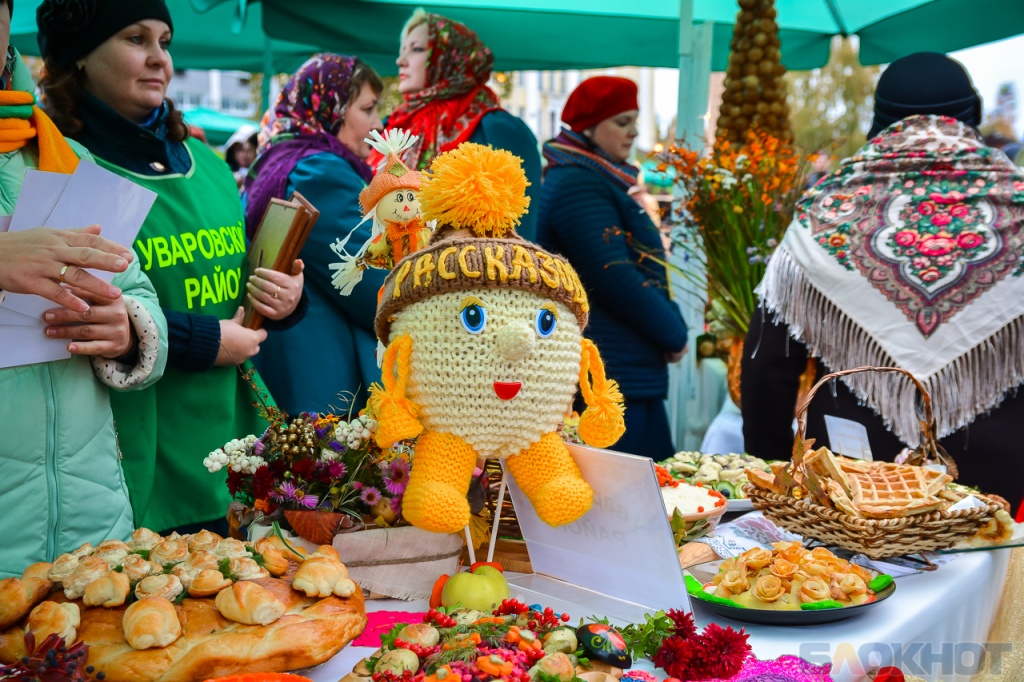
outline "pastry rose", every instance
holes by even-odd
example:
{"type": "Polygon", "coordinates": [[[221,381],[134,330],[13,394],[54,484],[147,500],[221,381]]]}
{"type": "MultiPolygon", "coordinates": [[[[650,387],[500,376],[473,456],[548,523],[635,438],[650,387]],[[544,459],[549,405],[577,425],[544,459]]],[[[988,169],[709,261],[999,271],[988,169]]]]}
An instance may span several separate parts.
{"type": "Polygon", "coordinates": [[[856,564],[849,563],[848,567],[848,571],[862,579],[865,583],[870,582],[873,578],[872,574],[866,569],[856,564]]]}
{"type": "Polygon", "coordinates": [[[151,561],[145,559],[140,555],[134,553],[127,556],[122,563],[122,572],[128,578],[131,583],[136,583],[150,575],[162,573],[162,566],[151,561]]]}
{"type": "Polygon", "coordinates": [[[72,574],[64,578],[62,582],[66,598],[72,600],[80,598],[84,593],[87,586],[92,582],[100,578],[111,570],[107,563],[95,557],[88,556],[80,560],[79,565],[72,574]]]}
{"type": "Polygon", "coordinates": [[[42,642],[52,634],[56,634],[64,640],[65,644],[69,645],[75,640],[80,622],[80,614],[79,605],[72,603],[58,603],[50,601],[44,601],[35,607],[28,616],[27,629],[34,633],[37,642],[42,642]]]}
{"type": "Polygon", "coordinates": [[[123,605],[131,589],[129,578],[125,574],[120,572],[111,571],[89,584],[85,589],[83,596],[83,603],[88,606],[97,606],[109,608],[123,605]]]}
{"type": "Polygon", "coordinates": [[[70,553],[79,558],[82,558],[89,555],[93,552],[94,548],[90,543],[86,542],[77,549],[70,553]]]}
{"type": "Polygon", "coordinates": [[[773,556],[771,551],[760,547],[756,547],[745,552],[738,557],[738,561],[743,563],[750,568],[757,571],[771,563],[773,556]]]}
{"type": "Polygon", "coordinates": [[[250,625],[266,625],[277,620],[284,614],[286,607],[271,591],[253,582],[245,581],[232,584],[230,588],[221,590],[215,599],[215,606],[224,617],[239,623],[250,625]]]}
{"type": "Polygon", "coordinates": [[[734,570],[726,573],[719,584],[715,594],[726,597],[732,595],[737,595],[745,591],[749,588],[749,580],[746,574],[745,570],[734,570]]]}
{"type": "Polygon", "coordinates": [[[252,580],[269,577],[269,573],[257,564],[255,560],[248,556],[244,557],[234,557],[229,560],[229,564],[228,573],[234,576],[239,580],[252,580]]]}
{"type": "Polygon", "coordinates": [[[141,600],[153,597],[157,597],[172,601],[178,597],[184,590],[179,578],[172,574],[161,574],[147,577],[141,581],[136,585],[135,592],[136,597],[141,600]]]}
{"type": "Polygon", "coordinates": [[[719,567],[719,572],[711,579],[716,585],[720,583],[723,577],[728,573],[737,569],[737,557],[730,557],[722,562],[719,567]]]}
{"type": "Polygon", "coordinates": [[[210,551],[201,549],[192,553],[185,562],[185,567],[191,571],[196,571],[206,569],[218,570],[220,559],[210,551]]]}
{"type": "Polygon", "coordinates": [[[798,597],[802,603],[816,602],[830,598],[830,591],[828,586],[819,579],[811,578],[803,582],[800,587],[798,593],[798,597]]]}
{"type": "Polygon", "coordinates": [[[249,556],[249,552],[245,545],[242,541],[232,538],[226,538],[219,541],[213,551],[216,556],[223,558],[245,557],[249,556]]]}
{"type": "Polygon", "coordinates": [[[846,562],[838,557],[828,549],[823,547],[816,547],[809,553],[814,560],[827,565],[843,566],[846,562]]]}
{"type": "Polygon", "coordinates": [[[231,579],[225,577],[219,570],[207,569],[203,569],[196,575],[188,589],[190,596],[200,598],[213,596],[233,584],[231,579]]]}
{"type": "Polygon", "coordinates": [[[129,544],[133,549],[140,550],[150,550],[162,541],[161,536],[150,529],[144,528],[138,528],[132,533],[129,544]]]}
{"type": "Polygon", "coordinates": [[[164,565],[178,563],[186,560],[189,554],[188,545],[186,539],[165,539],[150,550],[149,559],[159,564],[164,565]]]}
{"type": "Polygon", "coordinates": [[[832,572],[828,565],[815,561],[805,561],[800,564],[800,571],[811,578],[820,578],[827,579],[827,576],[832,572]]]}
{"type": "Polygon", "coordinates": [[[773,561],[769,568],[771,574],[779,579],[787,582],[792,580],[796,576],[799,569],[799,565],[782,558],[778,558],[773,561]]]}
{"type": "Polygon", "coordinates": [[[127,608],[122,618],[122,628],[125,640],[132,648],[139,650],[151,648],[163,648],[177,640],[183,632],[174,605],[165,599],[152,597],[148,597],[134,603],[127,608]]]}
{"type": "Polygon", "coordinates": [[[263,562],[263,566],[274,576],[280,576],[286,573],[290,564],[279,548],[268,538],[262,538],[255,542],[253,548],[255,552],[261,555],[263,562]]]}
{"type": "Polygon", "coordinates": [[[188,548],[190,552],[194,552],[200,549],[210,550],[214,550],[223,538],[219,535],[209,530],[204,529],[189,538],[188,543],[188,548]]]}
{"type": "Polygon", "coordinates": [[[798,564],[807,552],[799,542],[777,542],[772,543],[780,558],[784,558],[788,561],[798,564]]]}
{"type": "Polygon", "coordinates": [[[830,593],[833,599],[843,601],[847,601],[853,598],[867,593],[868,589],[867,584],[859,577],[852,573],[833,573],[831,577],[830,586],[830,593]]]}
{"type": "Polygon", "coordinates": [[[287,543],[280,537],[276,535],[273,535],[256,542],[261,542],[265,540],[269,542],[280,550],[285,558],[290,561],[301,562],[307,558],[308,554],[304,549],[293,544],[287,543]]]}
{"type": "Polygon", "coordinates": [[[69,553],[64,553],[56,558],[49,570],[47,578],[56,583],[62,583],[63,579],[69,576],[78,568],[79,562],[79,557],[69,553]]]}
{"type": "Polygon", "coordinates": [[[773,603],[787,593],[787,589],[783,586],[782,582],[776,575],[763,575],[758,578],[752,590],[753,596],[759,600],[766,603],[773,603]]]}

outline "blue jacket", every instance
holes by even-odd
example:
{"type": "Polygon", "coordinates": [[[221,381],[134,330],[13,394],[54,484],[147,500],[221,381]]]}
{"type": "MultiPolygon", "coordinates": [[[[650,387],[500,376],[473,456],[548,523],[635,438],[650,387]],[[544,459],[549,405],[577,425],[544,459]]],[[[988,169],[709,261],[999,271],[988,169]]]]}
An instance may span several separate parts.
{"type": "MultiPolygon", "coordinates": [[[[339,397],[339,392],[356,393],[355,411],[365,405],[369,384],[380,381],[380,371],[376,362],[376,338],[373,328],[378,293],[387,272],[368,268],[350,296],[343,296],[332,286],[330,264],[340,260],[329,246],[337,239],[345,237],[362,218],[357,196],[365,184],[349,162],[333,153],[326,152],[301,159],[289,176],[285,197],[298,191],[320,211],[320,216],[299,256],[305,263],[305,288],[309,301],[305,319],[285,331],[268,330],[268,337],[253,361],[279,407],[293,415],[301,411],[324,411],[333,404],[341,414],[347,412],[348,404],[339,397]]],[[[371,221],[366,221],[353,235],[348,244],[363,244],[370,236],[371,221]]]]}
{"type": "Polygon", "coordinates": [[[527,188],[527,195],[530,199],[530,206],[520,225],[516,228],[517,234],[530,241],[535,241],[537,232],[537,203],[539,199],[541,184],[541,163],[538,142],[530,129],[523,121],[504,110],[497,110],[484,115],[468,141],[506,150],[522,159],[524,171],[530,184],[527,188]]]}
{"type": "Polygon", "coordinates": [[[661,255],[663,248],[660,234],[641,207],[621,188],[595,170],[576,166],[559,166],[548,168],[541,192],[538,215],[538,242],[547,249],[565,256],[576,270],[588,294],[591,307],[589,323],[584,335],[596,343],[604,360],[608,376],[618,381],[625,397],[636,399],[658,399],[667,396],[668,376],[665,354],[680,351],[687,342],[687,329],[678,307],[668,295],[666,270],[651,260],[641,260],[641,253],[661,255]],[[623,232],[613,236],[611,228],[618,228],[623,232]]]}

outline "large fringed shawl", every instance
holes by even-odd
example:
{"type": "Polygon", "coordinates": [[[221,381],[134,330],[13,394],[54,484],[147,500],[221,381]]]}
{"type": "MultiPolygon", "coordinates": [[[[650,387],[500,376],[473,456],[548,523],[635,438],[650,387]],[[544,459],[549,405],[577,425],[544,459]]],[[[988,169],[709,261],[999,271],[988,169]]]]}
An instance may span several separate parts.
{"type": "MultiPolygon", "coordinates": [[[[1024,176],[1000,151],[985,147],[974,129],[948,117],[914,116],[890,126],[805,195],[798,204],[795,218],[771,261],[758,291],[768,308],[790,327],[791,335],[801,341],[833,371],[860,366],[899,366],[922,380],[932,396],[940,438],[998,405],[1007,392],[1024,382],[1024,176]]],[[[888,427],[907,444],[915,447],[920,433],[914,386],[890,373],[862,373],[843,379],[859,398],[881,415],[888,427]]]]}

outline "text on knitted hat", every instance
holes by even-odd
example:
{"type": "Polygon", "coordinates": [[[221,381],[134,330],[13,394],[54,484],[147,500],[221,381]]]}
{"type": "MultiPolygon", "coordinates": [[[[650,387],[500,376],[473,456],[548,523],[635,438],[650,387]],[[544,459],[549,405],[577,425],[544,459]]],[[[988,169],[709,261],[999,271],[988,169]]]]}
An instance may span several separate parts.
{"type": "Polygon", "coordinates": [[[630,79],[612,76],[595,76],[582,81],[568,97],[560,119],[575,132],[581,132],[621,113],[639,109],[637,84],[630,79]]]}

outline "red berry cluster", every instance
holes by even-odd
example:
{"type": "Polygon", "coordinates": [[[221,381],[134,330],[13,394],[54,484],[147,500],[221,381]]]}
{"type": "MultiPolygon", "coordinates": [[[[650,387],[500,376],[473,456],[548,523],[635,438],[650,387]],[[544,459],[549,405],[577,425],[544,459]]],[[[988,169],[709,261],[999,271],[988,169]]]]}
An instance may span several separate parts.
{"type": "Polygon", "coordinates": [[[515,615],[523,614],[529,611],[529,607],[525,604],[514,599],[504,599],[496,610],[492,611],[492,615],[496,616],[515,615]]]}
{"type": "Polygon", "coordinates": [[[530,615],[530,620],[526,626],[531,629],[545,629],[549,630],[558,627],[563,622],[568,622],[570,617],[567,613],[555,614],[552,608],[548,607],[542,612],[533,611],[530,615]]]}
{"type": "Polygon", "coordinates": [[[399,638],[396,638],[394,644],[396,648],[405,649],[410,651],[415,654],[418,658],[422,660],[433,654],[438,650],[438,646],[426,646],[408,642],[399,638]]]}
{"type": "Polygon", "coordinates": [[[435,608],[431,608],[424,617],[423,622],[429,624],[433,623],[435,625],[440,628],[449,628],[457,626],[457,621],[453,618],[439,611],[435,608]]]}

